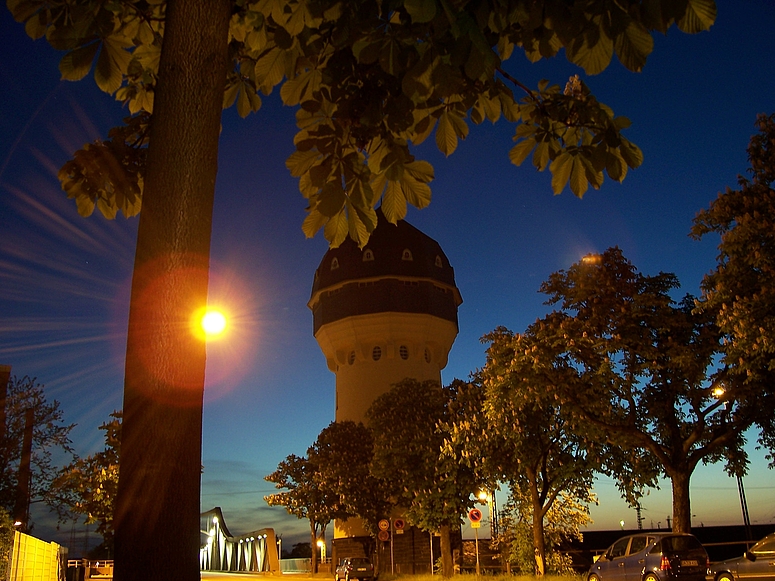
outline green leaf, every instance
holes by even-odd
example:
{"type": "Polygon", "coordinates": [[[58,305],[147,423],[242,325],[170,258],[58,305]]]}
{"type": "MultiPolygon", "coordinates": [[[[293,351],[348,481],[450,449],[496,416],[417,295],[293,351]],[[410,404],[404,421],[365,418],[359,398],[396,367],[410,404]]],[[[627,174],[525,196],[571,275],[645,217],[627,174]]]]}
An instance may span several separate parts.
{"type": "Polygon", "coordinates": [[[306,151],[295,151],[286,159],[286,166],[293,177],[299,177],[308,171],[318,161],[320,154],[315,150],[310,150],[306,151]]]}
{"type": "Polygon", "coordinates": [[[574,164],[573,156],[566,152],[563,152],[551,163],[550,170],[552,174],[552,186],[554,194],[557,195],[562,192],[570,177],[574,164]]]}
{"type": "Polygon", "coordinates": [[[358,245],[362,249],[368,241],[370,233],[366,225],[361,219],[359,214],[348,202],[347,207],[348,231],[349,235],[358,245]]]}
{"type": "Polygon", "coordinates": [[[653,38],[646,28],[640,23],[636,21],[631,21],[628,25],[624,33],[617,36],[615,43],[616,54],[623,65],[631,71],[640,72],[645,64],[648,56],[653,51],[653,38]]]}
{"type": "Polygon", "coordinates": [[[533,155],[533,165],[540,171],[544,171],[550,162],[550,152],[549,143],[545,141],[542,141],[537,143],[535,151],[533,155]]]}
{"type": "Polygon", "coordinates": [[[112,94],[120,87],[127,70],[128,65],[132,58],[130,53],[125,49],[132,45],[125,39],[115,36],[103,39],[94,74],[95,80],[100,89],[107,93],[112,94]]]}
{"type": "Polygon", "coordinates": [[[302,225],[302,230],[307,238],[313,238],[317,233],[327,222],[328,218],[314,208],[308,212],[302,225]]]}
{"type": "Polygon", "coordinates": [[[640,166],[643,161],[643,154],[639,147],[622,136],[622,143],[619,149],[619,152],[624,160],[630,168],[634,169],[640,166]]]}
{"type": "Polygon", "coordinates": [[[574,42],[569,53],[568,57],[573,63],[577,64],[583,68],[587,74],[593,75],[602,72],[609,65],[613,52],[613,42],[601,28],[598,34],[587,34],[584,40],[574,42]]]}
{"type": "Polygon", "coordinates": [[[325,216],[332,217],[341,211],[347,199],[344,191],[338,183],[334,182],[328,182],[321,190],[315,208],[325,216]]]}
{"type": "Polygon", "coordinates": [[[257,83],[262,87],[272,88],[282,81],[285,73],[285,52],[278,47],[274,47],[255,62],[255,72],[257,83]]]}
{"type": "Polygon", "coordinates": [[[59,69],[63,80],[78,81],[85,77],[91,68],[95,56],[99,47],[99,43],[94,42],[70,51],[63,56],[59,63],[59,69]]]}
{"type": "Polygon", "coordinates": [[[709,30],[714,23],[717,16],[717,8],[714,0],[687,0],[687,5],[686,10],[682,18],[677,23],[680,30],[684,32],[692,34],[709,30]]]}
{"type": "Polygon", "coordinates": [[[259,110],[261,106],[262,102],[260,97],[252,86],[246,83],[241,83],[241,85],[237,101],[237,110],[240,117],[244,118],[251,113],[259,110]]]}
{"type": "Polygon", "coordinates": [[[577,198],[582,198],[588,187],[588,182],[586,174],[586,169],[581,155],[574,156],[570,175],[570,186],[571,190],[577,198]]]}
{"type": "Polygon", "coordinates": [[[448,156],[457,148],[457,137],[455,133],[454,128],[450,119],[450,114],[446,111],[444,111],[439,118],[436,130],[436,143],[439,150],[447,156],[448,156]]]}
{"type": "Polygon", "coordinates": [[[434,178],[434,168],[429,162],[422,160],[415,160],[415,161],[405,164],[404,167],[405,172],[410,174],[411,176],[420,181],[426,183],[432,181],[434,178]]]}
{"type": "Polygon", "coordinates": [[[406,198],[398,181],[389,180],[382,200],[381,208],[390,223],[395,223],[406,216],[407,210],[406,198]]]}
{"type": "Polygon", "coordinates": [[[509,159],[514,165],[519,166],[522,164],[536,145],[535,139],[532,137],[522,140],[509,150],[509,159]]]}
{"type": "Polygon", "coordinates": [[[437,9],[436,4],[436,0],[404,0],[404,6],[411,18],[413,23],[423,23],[430,22],[436,15],[437,9]]]}
{"type": "Polygon", "coordinates": [[[431,189],[427,184],[416,179],[407,172],[401,181],[401,187],[407,201],[419,209],[427,207],[431,200],[431,189]]]}
{"type": "Polygon", "coordinates": [[[348,234],[349,228],[347,217],[346,217],[344,208],[342,208],[340,212],[334,216],[328,219],[324,229],[324,235],[332,248],[336,248],[344,241],[348,234]]]}

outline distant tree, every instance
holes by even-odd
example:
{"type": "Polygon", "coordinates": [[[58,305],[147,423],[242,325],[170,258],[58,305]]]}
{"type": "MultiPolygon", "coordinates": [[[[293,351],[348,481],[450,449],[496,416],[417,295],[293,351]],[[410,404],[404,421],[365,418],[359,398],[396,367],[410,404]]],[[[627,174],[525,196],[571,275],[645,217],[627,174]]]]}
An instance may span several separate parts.
{"type": "Polygon", "coordinates": [[[530,328],[524,335],[515,335],[502,327],[483,337],[489,343],[486,364],[475,376],[475,381],[467,387],[469,405],[454,416],[448,442],[464,450],[463,459],[490,481],[507,482],[520,516],[520,527],[530,522],[531,546],[529,553],[533,564],[529,572],[542,575],[547,571],[545,521],[558,499],[571,498],[581,506],[593,500],[591,490],[595,473],[601,466],[600,451],[578,432],[572,422],[561,413],[560,407],[551,393],[553,385],[565,381],[566,371],[562,366],[533,367],[534,350],[542,347],[530,328]]]}
{"type": "MultiPolygon", "coordinates": [[[[591,523],[588,501],[594,497],[587,497],[583,502],[564,492],[557,497],[543,517],[544,523],[543,529],[544,537],[546,574],[565,575],[573,572],[571,557],[562,552],[562,546],[568,541],[582,538],[581,529],[591,523]]],[[[536,561],[533,535],[532,500],[525,492],[512,487],[508,501],[502,510],[499,519],[500,532],[495,544],[502,557],[522,575],[534,575],[536,570],[536,561]]]]}
{"type": "Polygon", "coordinates": [[[471,495],[479,490],[481,483],[472,469],[449,454],[442,454],[445,435],[439,426],[450,422],[459,383],[444,388],[434,381],[420,382],[406,378],[374,401],[367,412],[368,426],[381,436],[375,442],[371,472],[386,483],[386,487],[399,505],[405,508],[407,522],[427,531],[439,532],[441,536],[442,574],[447,577],[452,575],[452,549],[450,533],[459,529],[462,517],[472,505],[471,495]]]}
{"type": "MultiPolygon", "coordinates": [[[[719,332],[710,313],[695,311],[695,300],[689,296],[676,303],[669,294],[679,286],[675,276],[666,272],[651,277],[640,274],[618,248],[611,248],[601,255],[589,256],[565,270],[552,274],[540,289],[550,297],[548,303],[560,308],[533,324],[534,346],[530,348],[535,373],[564,369],[563,381],[536,386],[536,396],[555,398],[565,414],[573,418],[578,433],[590,441],[600,441],[622,450],[646,450],[673,485],[673,531],[689,532],[691,524],[689,482],[696,465],[728,458],[727,468],[734,473],[746,464],[744,433],[752,424],[751,408],[742,402],[719,398],[714,374],[720,347],[719,332]]],[[[630,476],[639,477],[640,465],[631,466],[630,476]]]]}
{"type": "Polygon", "coordinates": [[[311,558],[313,552],[310,543],[295,543],[290,553],[288,553],[288,558],[311,558]]]}
{"type": "Polygon", "coordinates": [[[0,578],[9,578],[10,574],[8,567],[13,545],[15,527],[13,519],[9,512],[4,508],[0,506],[0,578]]]}
{"type": "MultiPolygon", "coordinates": [[[[329,490],[341,500],[341,519],[346,520],[351,517],[358,517],[375,542],[379,529],[378,522],[389,515],[392,504],[389,499],[384,482],[373,475],[370,471],[374,450],[374,439],[371,431],[361,423],[345,421],[333,422],[321,432],[315,442],[308,451],[309,458],[313,460],[319,468],[318,476],[322,488],[329,490]]],[[[368,556],[373,552],[373,547],[364,547],[368,556]]]]}
{"type": "Polygon", "coordinates": [[[43,386],[32,378],[11,376],[4,393],[0,391],[0,505],[10,512],[14,510],[17,500],[25,428],[29,409],[32,420],[32,432],[29,480],[29,496],[25,500],[27,512],[30,502],[47,501],[47,492],[56,476],[57,470],[52,458],[53,454],[69,456],[73,453],[69,434],[74,426],[62,424],[63,414],[58,401],[47,402],[43,386]]]}
{"type": "Polygon", "coordinates": [[[122,415],[120,411],[115,411],[109,415],[112,419],[98,427],[104,431],[105,449],[85,458],[78,458],[73,462],[61,469],[48,490],[47,496],[58,509],[60,521],[80,516],[85,517],[85,524],[97,523],[97,531],[104,539],[98,550],[103,557],[112,559],[114,533],[113,520],[115,499],[118,487],[121,423],[122,415]]]}
{"type": "Polygon", "coordinates": [[[762,428],[761,441],[770,451],[771,466],[775,464],[772,453],[775,448],[775,416],[770,411],[775,408],[775,290],[775,156],[775,114],[757,116],[756,125],[758,133],[752,136],[748,149],[750,179],[739,175],[737,190],[727,189],[695,218],[691,236],[701,238],[712,232],[721,236],[717,267],[703,279],[699,308],[716,316],[716,322],[723,335],[723,361],[726,367],[721,383],[725,391],[723,398],[731,406],[742,400],[751,400],[763,413],[756,421],[762,428]]]}
{"type": "MultiPolygon", "coordinates": [[[[283,506],[288,513],[300,519],[304,518],[308,519],[310,530],[310,546],[314,548],[318,540],[324,533],[328,524],[342,513],[339,498],[332,491],[322,487],[319,475],[319,466],[315,460],[290,454],[278,466],[276,471],[264,478],[268,481],[274,483],[277,489],[285,489],[286,491],[265,496],[264,500],[271,506],[283,506]]],[[[318,573],[318,551],[311,550],[312,571],[318,573]]]]}
{"type": "Polygon", "coordinates": [[[629,122],[598,102],[581,81],[570,82],[565,91],[545,83],[530,90],[503,67],[516,48],[533,62],[563,53],[591,75],[606,69],[614,53],[629,70],[640,71],[653,47],[652,32],[665,32],[674,24],[689,34],[709,29],[716,17],[714,0],[598,2],[593,0],[499,3],[487,7],[477,2],[443,3],[432,0],[406,0],[402,2],[191,0],[104,2],[100,0],[7,0],[8,8],[33,38],[45,37],[53,47],[66,52],[59,66],[64,79],[81,80],[93,67],[96,83],[124,103],[132,116],[107,139],[84,148],[59,174],[63,187],[86,215],[96,207],[107,216],[136,214],[143,199],[130,303],[125,382],[122,474],[116,505],[116,580],[140,578],[198,580],[197,550],[205,347],[188,333],[190,315],[206,303],[221,108],[235,103],[242,116],[261,107],[259,92],[267,94],[278,85],[285,104],[298,105],[296,151],[287,163],[309,205],[303,229],[309,236],[321,229],[334,245],[349,235],[363,244],[376,223],[375,207],[381,197],[386,215],[393,221],[405,214],[407,202],[423,208],[430,200],[431,165],[414,159],[408,145],[421,143],[436,128],[436,144],[447,155],[468,132],[467,115],[475,122],[504,117],[518,124],[511,160],[520,165],[532,152],[537,169],[551,168],[553,191],[561,191],[569,181],[575,195],[602,184],[604,172],[617,181],[642,162],[640,150],[620,134],[629,122]],[[521,100],[513,96],[510,85],[525,94],[521,100]],[[150,484],[156,495],[142,495],[150,484]]]}

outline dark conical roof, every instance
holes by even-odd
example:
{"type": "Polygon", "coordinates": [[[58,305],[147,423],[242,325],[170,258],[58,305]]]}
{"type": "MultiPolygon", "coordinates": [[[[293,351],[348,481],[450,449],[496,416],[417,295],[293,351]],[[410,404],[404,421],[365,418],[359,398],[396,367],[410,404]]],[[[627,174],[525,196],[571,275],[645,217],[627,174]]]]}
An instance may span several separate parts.
{"type": "Polygon", "coordinates": [[[316,271],[312,292],[313,297],[322,290],[350,281],[387,277],[404,277],[435,280],[445,285],[455,287],[454,271],[440,245],[434,240],[404,220],[400,220],[394,225],[388,222],[382,211],[377,209],[378,223],[367,245],[361,250],[353,240],[348,237],[339,247],[328,249],[316,271]]]}
{"type": "Polygon", "coordinates": [[[423,314],[445,319],[457,325],[457,308],[463,302],[454,280],[454,271],[439,244],[421,231],[402,220],[395,225],[389,223],[378,209],[378,223],[367,245],[361,250],[353,240],[348,238],[337,248],[328,249],[315,273],[311,297],[308,305],[313,312],[313,328],[315,335],[323,325],[355,316],[389,312],[423,314]]]}

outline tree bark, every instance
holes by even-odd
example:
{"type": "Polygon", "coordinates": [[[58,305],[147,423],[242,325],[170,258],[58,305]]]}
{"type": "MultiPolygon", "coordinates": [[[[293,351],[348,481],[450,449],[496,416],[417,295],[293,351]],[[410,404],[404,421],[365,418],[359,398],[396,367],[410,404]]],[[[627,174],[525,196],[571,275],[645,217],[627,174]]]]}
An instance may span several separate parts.
{"type": "Polygon", "coordinates": [[[673,522],[672,527],[672,531],[678,533],[689,533],[691,530],[691,515],[689,486],[690,482],[690,470],[670,473],[672,489],[673,522]]]}
{"type": "Polygon", "coordinates": [[[198,564],[202,417],[205,370],[205,343],[192,334],[190,324],[194,311],[206,305],[209,274],[209,256],[221,113],[228,58],[229,0],[168,0],[163,44],[156,91],[131,293],[126,361],[120,472],[115,514],[115,577],[117,581],[198,580],[200,576],[198,564]]]}
{"type": "Polygon", "coordinates": [[[451,528],[448,524],[440,525],[440,547],[442,562],[442,577],[453,577],[454,567],[452,554],[451,533],[451,528]]]}
{"type": "Polygon", "coordinates": [[[546,573],[545,558],[545,543],[544,538],[543,507],[538,490],[537,485],[534,480],[531,484],[532,510],[533,508],[532,529],[533,541],[536,570],[536,576],[542,576],[546,573]]]}
{"type": "Polygon", "coordinates": [[[309,521],[310,525],[311,553],[311,569],[314,574],[318,573],[318,558],[317,535],[316,526],[314,520],[310,518],[309,521]]]}

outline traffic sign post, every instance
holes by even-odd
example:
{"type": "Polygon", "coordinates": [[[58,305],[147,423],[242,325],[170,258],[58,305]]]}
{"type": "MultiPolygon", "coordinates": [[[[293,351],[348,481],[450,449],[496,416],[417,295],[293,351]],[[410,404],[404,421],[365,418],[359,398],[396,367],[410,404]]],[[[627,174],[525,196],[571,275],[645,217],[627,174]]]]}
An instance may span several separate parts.
{"type": "Polygon", "coordinates": [[[396,534],[402,534],[404,533],[405,521],[400,518],[396,518],[398,519],[394,519],[393,524],[394,530],[396,534]]]}
{"type": "Polygon", "coordinates": [[[468,515],[471,526],[474,530],[475,534],[476,562],[476,574],[478,578],[480,575],[480,566],[478,542],[478,530],[481,525],[482,513],[480,509],[474,508],[469,511],[468,515]]]}

